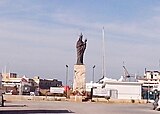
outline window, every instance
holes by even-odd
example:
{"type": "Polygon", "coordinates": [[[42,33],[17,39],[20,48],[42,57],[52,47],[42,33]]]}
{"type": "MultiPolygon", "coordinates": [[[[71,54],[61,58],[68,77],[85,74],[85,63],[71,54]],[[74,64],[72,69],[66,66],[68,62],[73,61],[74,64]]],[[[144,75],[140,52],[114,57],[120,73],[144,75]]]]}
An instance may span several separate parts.
{"type": "Polygon", "coordinates": [[[151,73],[151,79],[153,79],[153,73],[151,73]]]}

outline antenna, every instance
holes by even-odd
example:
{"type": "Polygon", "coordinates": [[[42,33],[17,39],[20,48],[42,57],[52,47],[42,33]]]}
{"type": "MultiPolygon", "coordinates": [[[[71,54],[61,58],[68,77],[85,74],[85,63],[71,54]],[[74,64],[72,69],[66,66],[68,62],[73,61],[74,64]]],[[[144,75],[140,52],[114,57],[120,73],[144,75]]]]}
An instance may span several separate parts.
{"type": "Polygon", "coordinates": [[[7,69],[5,65],[4,73],[6,74],[7,73],[7,69]]]}

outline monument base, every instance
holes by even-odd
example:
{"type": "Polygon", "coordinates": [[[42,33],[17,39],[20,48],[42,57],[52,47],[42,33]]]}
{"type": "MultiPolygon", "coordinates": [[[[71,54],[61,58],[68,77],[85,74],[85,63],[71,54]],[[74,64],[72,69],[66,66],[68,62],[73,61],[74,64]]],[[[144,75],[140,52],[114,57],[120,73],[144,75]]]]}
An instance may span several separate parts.
{"type": "Polygon", "coordinates": [[[85,65],[74,65],[74,75],[73,88],[73,92],[75,92],[82,95],[82,93],[83,95],[86,89],[85,86],[86,81],[85,83],[85,76],[86,72],[85,69],[85,65]]]}

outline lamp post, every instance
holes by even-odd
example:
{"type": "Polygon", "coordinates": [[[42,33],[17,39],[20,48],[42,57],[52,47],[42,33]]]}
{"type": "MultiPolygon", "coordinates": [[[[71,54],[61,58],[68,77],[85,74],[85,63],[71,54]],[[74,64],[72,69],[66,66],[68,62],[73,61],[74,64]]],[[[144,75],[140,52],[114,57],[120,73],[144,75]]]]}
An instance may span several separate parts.
{"type": "Polygon", "coordinates": [[[147,98],[147,103],[149,103],[149,99],[150,95],[149,96],[150,92],[150,82],[148,78],[148,85],[147,98]]]}
{"type": "Polygon", "coordinates": [[[68,76],[68,65],[66,65],[66,97],[68,97],[68,92],[67,88],[68,76]]]}
{"type": "Polygon", "coordinates": [[[93,80],[92,78],[94,84],[94,74],[95,64],[93,67],[93,78],[92,76],[93,80]]]}

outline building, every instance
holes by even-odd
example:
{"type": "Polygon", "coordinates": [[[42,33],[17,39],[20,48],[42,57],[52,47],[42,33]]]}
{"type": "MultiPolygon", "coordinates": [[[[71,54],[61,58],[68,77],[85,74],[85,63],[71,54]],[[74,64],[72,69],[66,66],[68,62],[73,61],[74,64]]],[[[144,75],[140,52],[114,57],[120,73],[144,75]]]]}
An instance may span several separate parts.
{"type": "Polygon", "coordinates": [[[105,88],[109,90],[110,90],[111,99],[113,96],[113,98],[118,99],[136,99],[140,100],[141,99],[142,87],[142,83],[136,82],[121,82],[115,81],[117,82],[105,82],[105,88]]]}
{"type": "Polygon", "coordinates": [[[34,91],[34,81],[31,81],[33,80],[26,77],[27,76],[19,77],[18,77],[16,73],[2,73],[2,87],[5,94],[30,94],[31,90],[34,91]]]}
{"type": "Polygon", "coordinates": [[[51,87],[58,87],[62,86],[62,81],[58,81],[57,79],[40,79],[39,76],[35,76],[33,79],[29,78],[25,77],[27,76],[18,77],[16,73],[2,73],[2,83],[3,91],[7,94],[15,94],[30,95],[30,92],[34,93],[35,95],[39,95],[40,90],[47,90],[47,92],[50,88],[51,87]]]}
{"type": "Polygon", "coordinates": [[[145,68],[144,76],[140,77],[138,77],[138,82],[143,83],[142,86],[142,95],[143,99],[151,99],[151,100],[155,99],[155,94],[156,96],[157,91],[160,91],[160,71],[154,70],[146,70],[145,68]]]}
{"type": "Polygon", "coordinates": [[[158,71],[145,71],[144,78],[147,79],[151,81],[155,81],[160,82],[160,72],[158,71]]]}
{"type": "Polygon", "coordinates": [[[149,88],[150,90],[157,87],[159,85],[160,79],[160,72],[158,71],[148,71],[146,69],[143,77],[139,77],[138,79],[138,83],[139,82],[143,83],[143,88],[146,89],[144,88],[149,88]]]}
{"type": "Polygon", "coordinates": [[[16,78],[17,78],[17,74],[15,73],[2,73],[2,75],[3,79],[16,78]]]}
{"type": "Polygon", "coordinates": [[[18,78],[16,73],[2,73],[2,88],[5,94],[19,94],[19,90],[21,83],[20,85],[21,79],[22,78],[18,78]]]}
{"type": "Polygon", "coordinates": [[[41,95],[45,95],[48,94],[49,90],[50,92],[50,87],[61,87],[62,85],[62,81],[58,81],[57,79],[41,79],[37,76],[32,79],[37,83],[36,87],[37,87],[35,92],[41,95]]]}
{"type": "Polygon", "coordinates": [[[39,88],[42,89],[50,89],[50,87],[61,87],[62,85],[62,81],[58,81],[57,79],[40,79],[39,84],[39,88]]]}
{"type": "Polygon", "coordinates": [[[86,86],[86,91],[92,90],[90,89],[93,88],[93,96],[110,96],[110,98],[115,99],[139,99],[139,100],[141,99],[142,89],[142,83],[138,82],[124,82],[118,81],[115,79],[110,79],[105,77],[99,81],[101,83],[87,83],[86,86]]]}

